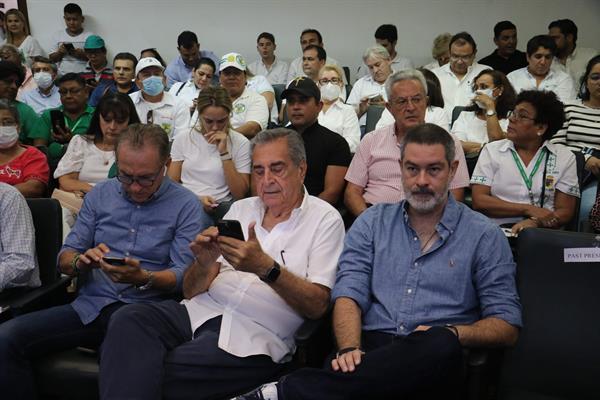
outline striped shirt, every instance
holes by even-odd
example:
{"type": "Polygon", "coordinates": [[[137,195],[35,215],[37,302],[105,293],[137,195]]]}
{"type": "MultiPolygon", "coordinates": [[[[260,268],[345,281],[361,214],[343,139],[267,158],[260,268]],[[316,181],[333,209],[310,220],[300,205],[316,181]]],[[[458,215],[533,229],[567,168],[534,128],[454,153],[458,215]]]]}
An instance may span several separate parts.
{"type": "MultiPolygon", "coordinates": [[[[395,124],[390,124],[365,135],[359,145],[345,177],[347,181],[364,188],[363,196],[366,203],[374,204],[383,203],[396,203],[404,199],[400,161],[401,148],[394,130],[395,124]]],[[[463,150],[459,140],[453,136],[455,143],[456,154],[455,158],[459,161],[458,169],[448,189],[457,189],[469,186],[469,177],[463,150]]]]}
{"type": "Polygon", "coordinates": [[[565,115],[566,119],[562,129],[557,132],[551,140],[551,143],[566,145],[571,150],[584,152],[586,161],[590,156],[587,151],[594,150],[600,151],[600,109],[596,109],[586,106],[580,101],[565,103],[565,115]]]}

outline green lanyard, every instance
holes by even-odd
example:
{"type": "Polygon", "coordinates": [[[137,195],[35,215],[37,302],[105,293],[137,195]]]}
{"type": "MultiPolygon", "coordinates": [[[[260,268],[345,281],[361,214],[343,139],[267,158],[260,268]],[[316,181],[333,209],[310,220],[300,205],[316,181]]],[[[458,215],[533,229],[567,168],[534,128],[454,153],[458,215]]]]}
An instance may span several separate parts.
{"type": "MultiPolygon", "coordinates": [[[[543,159],[547,152],[547,149],[544,147],[540,153],[536,161],[533,169],[528,178],[522,164],[522,163],[515,150],[511,149],[511,153],[520,173],[523,180],[528,190],[531,205],[536,205],[534,200],[534,196],[532,190],[533,178],[537,171],[543,159]]],[[[546,185],[543,181],[541,185],[546,185]]]]}
{"type": "Polygon", "coordinates": [[[75,129],[77,128],[82,121],[83,114],[79,116],[74,125],[71,127],[70,128],[69,126],[68,121],[66,116],[64,116],[65,126],[69,127],[70,130],[74,134],[75,129]]]}

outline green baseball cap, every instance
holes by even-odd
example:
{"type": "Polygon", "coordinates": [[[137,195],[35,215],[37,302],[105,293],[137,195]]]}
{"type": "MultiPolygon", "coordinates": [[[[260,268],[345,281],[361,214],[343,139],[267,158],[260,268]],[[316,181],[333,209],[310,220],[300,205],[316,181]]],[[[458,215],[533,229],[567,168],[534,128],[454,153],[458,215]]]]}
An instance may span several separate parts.
{"type": "Polygon", "coordinates": [[[96,35],[90,35],[86,40],[84,45],[84,49],[100,49],[105,47],[105,43],[103,39],[100,36],[96,35]]]}

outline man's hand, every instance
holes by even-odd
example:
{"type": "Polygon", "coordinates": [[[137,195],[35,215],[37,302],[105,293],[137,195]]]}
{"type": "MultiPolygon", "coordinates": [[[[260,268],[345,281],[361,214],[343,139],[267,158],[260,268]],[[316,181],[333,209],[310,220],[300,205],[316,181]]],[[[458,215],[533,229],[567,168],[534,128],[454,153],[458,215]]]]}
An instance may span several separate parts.
{"type": "Polygon", "coordinates": [[[71,139],[73,135],[70,129],[68,128],[63,129],[60,125],[56,125],[52,128],[54,128],[52,131],[52,136],[53,140],[59,143],[63,144],[68,143],[71,139]]]}
{"type": "Polygon", "coordinates": [[[100,259],[99,264],[100,268],[110,277],[113,282],[122,283],[127,283],[137,285],[145,284],[148,276],[148,274],[141,269],[139,260],[127,257],[125,260],[125,265],[114,266],[106,262],[102,259],[100,259]]]}
{"type": "Polygon", "coordinates": [[[554,212],[550,210],[540,207],[533,206],[529,206],[528,210],[527,208],[526,216],[536,218],[539,220],[548,219],[550,219],[555,216],[554,212]]]}
{"type": "Polygon", "coordinates": [[[87,250],[81,254],[78,260],[76,265],[79,270],[85,271],[96,268],[100,268],[100,261],[104,255],[110,252],[108,246],[101,242],[99,245],[93,248],[87,250]]]}
{"type": "Polygon", "coordinates": [[[213,197],[209,196],[201,196],[200,198],[204,211],[210,214],[212,214],[214,211],[219,205],[219,204],[213,197]]]}
{"type": "Polygon", "coordinates": [[[202,266],[211,266],[219,257],[221,253],[217,240],[218,236],[218,229],[214,226],[206,229],[195,237],[196,238],[190,243],[190,247],[195,256],[198,263],[202,266]]]}
{"type": "Polygon", "coordinates": [[[589,158],[585,164],[585,168],[586,170],[591,172],[592,173],[596,176],[600,176],[600,159],[596,157],[593,156],[589,157],[589,158]]]}
{"type": "Polygon", "coordinates": [[[512,226],[511,231],[512,233],[517,234],[524,230],[524,229],[531,228],[536,228],[538,227],[538,223],[534,220],[533,220],[529,218],[516,223],[512,226]]]}
{"type": "Polygon", "coordinates": [[[342,354],[336,354],[336,358],[332,360],[331,364],[334,371],[341,371],[345,373],[348,372],[353,372],[360,363],[361,363],[362,357],[365,353],[360,349],[356,349],[351,351],[345,352],[342,354]]]}
{"type": "Polygon", "coordinates": [[[221,252],[226,260],[237,270],[253,273],[261,277],[265,274],[270,267],[274,264],[274,260],[268,255],[264,253],[256,237],[254,227],[256,223],[253,222],[248,225],[248,240],[244,241],[224,236],[219,236],[218,241],[221,252]]]}

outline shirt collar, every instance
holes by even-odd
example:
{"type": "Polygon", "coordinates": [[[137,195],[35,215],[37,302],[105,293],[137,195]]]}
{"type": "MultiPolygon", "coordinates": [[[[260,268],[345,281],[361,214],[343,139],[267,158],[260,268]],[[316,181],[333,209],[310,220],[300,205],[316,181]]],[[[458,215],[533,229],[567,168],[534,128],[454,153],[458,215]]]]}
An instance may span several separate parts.
{"type": "Polygon", "coordinates": [[[36,88],[41,97],[45,98],[49,98],[56,94],[58,91],[59,90],[57,86],[53,85],[48,95],[44,94],[40,89],[39,87],[36,88]]]}
{"type": "MultiPolygon", "coordinates": [[[[499,147],[499,151],[501,152],[505,152],[511,150],[516,151],[516,149],[513,142],[512,141],[508,139],[504,139],[505,142],[499,147]]],[[[557,149],[556,145],[552,144],[548,140],[544,141],[540,147],[541,148],[545,147],[548,151],[557,155],[557,149]]]]}
{"type": "MultiPolygon", "coordinates": [[[[288,220],[281,222],[293,221],[307,209],[308,205],[308,198],[309,194],[305,186],[303,184],[303,198],[301,204],[297,207],[292,210],[290,217],[288,220]]],[[[256,198],[257,212],[258,216],[257,220],[257,224],[261,225],[266,211],[266,207],[258,195],[256,198]]]]}
{"type": "Polygon", "coordinates": [[[143,203],[138,203],[131,200],[127,194],[122,185],[116,178],[111,178],[115,180],[118,185],[118,192],[128,201],[134,204],[139,205],[145,205],[155,201],[161,198],[168,190],[172,182],[168,176],[169,175],[165,175],[158,189],[152,194],[148,200],[143,203]]]}
{"type": "MultiPolygon", "coordinates": [[[[441,218],[436,227],[436,229],[443,240],[446,240],[450,234],[454,233],[459,222],[462,211],[459,205],[450,192],[449,191],[447,201],[441,218]]],[[[408,225],[409,220],[408,213],[408,201],[403,199],[401,205],[405,223],[408,225]]]]}

